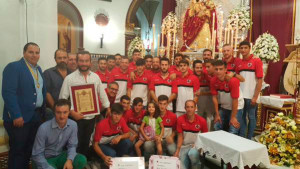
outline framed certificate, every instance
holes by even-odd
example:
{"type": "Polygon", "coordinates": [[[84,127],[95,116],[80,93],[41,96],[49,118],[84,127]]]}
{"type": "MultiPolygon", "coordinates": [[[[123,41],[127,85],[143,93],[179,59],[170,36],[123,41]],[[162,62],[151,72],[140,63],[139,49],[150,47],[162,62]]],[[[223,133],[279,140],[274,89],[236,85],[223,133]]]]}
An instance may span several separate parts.
{"type": "Polygon", "coordinates": [[[165,156],[153,155],[150,157],[149,164],[149,169],[180,169],[180,162],[178,158],[177,157],[165,156]]]}
{"type": "Polygon", "coordinates": [[[111,164],[110,169],[145,169],[145,164],[144,157],[123,157],[119,158],[112,158],[112,166],[111,164]]]}
{"type": "Polygon", "coordinates": [[[95,86],[94,84],[84,84],[86,85],[82,85],[72,86],[70,87],[71,99],[71,104],[73,105],[74,109],[74,111],[78,112],[84,115],[85,116],[89,116],[96,115],[100,113],[99,110],[98,97],[95,86]]]}

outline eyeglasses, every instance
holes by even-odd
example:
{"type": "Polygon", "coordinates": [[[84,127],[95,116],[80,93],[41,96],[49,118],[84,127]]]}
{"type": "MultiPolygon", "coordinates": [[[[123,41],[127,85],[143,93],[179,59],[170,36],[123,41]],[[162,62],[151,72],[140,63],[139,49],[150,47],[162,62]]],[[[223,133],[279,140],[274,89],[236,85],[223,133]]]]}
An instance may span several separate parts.
{"type": "Polygon", "coordinates": [[[118,89],[114,88],[108,88],[113,91],[118,92],[118,89]]]}

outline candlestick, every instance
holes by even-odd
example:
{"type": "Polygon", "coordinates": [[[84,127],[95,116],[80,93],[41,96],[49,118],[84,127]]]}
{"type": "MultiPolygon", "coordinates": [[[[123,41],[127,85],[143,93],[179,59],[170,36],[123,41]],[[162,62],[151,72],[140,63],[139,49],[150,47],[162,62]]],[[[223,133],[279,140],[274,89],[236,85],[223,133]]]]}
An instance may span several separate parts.
{"type": "Polygon", "coordinates": [[[173,52],[172,52],[174,57],[175,54],[175,50],[176,40],[176,34],[177,33],[173,32],[173,52]]]}
{"type": "Polygon", "coordinates": [[[215,53],[216,39],[216,30],[214,30],[213,33],[213,38],[212,45],[213,43],[212,49],[212,53],[213,51],[212,55],[213,59],[215,58],[215,53]]]}
{"type": "Polygon", "coordinates": [[[235,42],[234,49],[236,52],[237,47],[237,43],[238,35],[238,28],[236,26],[235,35],[235,42]]]}

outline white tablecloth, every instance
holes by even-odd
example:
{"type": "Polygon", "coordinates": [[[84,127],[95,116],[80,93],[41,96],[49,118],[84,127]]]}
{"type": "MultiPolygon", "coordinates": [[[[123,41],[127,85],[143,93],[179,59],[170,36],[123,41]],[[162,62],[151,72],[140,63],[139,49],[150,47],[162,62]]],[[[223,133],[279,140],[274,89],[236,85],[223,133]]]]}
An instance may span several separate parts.
{"type": "Polygon", "coordinates": [[[293,102],[294,104],[295,100],[295,99],[292,98],[288,99],[281,99],[269,96],[262,96],[261,95],[260,100],[259,102],[266,105],[272,106],[278,108],[282,108],[285,102],[293,102]]]}
{"type": "Polygon", "coordinates": [[[195,146],[198,149],[202,148],[205,152],[209,152],[210,155],[216,155],[218,160],[222,159],[226,163],[230,163],[233,167],[237,166],[239,169],[243,169],[247,164],[250,168],[253,164],[257,166],[261,164],[265,167],[270,168],[270,163],[266,146],[262,144],[252,141],[230,133],[221,130],[212,132],[198,134],[195,146]]]}

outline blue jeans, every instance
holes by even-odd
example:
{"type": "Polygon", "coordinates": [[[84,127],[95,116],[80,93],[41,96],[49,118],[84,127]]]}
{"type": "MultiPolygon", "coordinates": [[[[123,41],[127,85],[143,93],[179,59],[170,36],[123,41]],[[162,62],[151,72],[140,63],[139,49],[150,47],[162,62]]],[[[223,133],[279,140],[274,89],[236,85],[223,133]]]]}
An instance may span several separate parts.
{"type": "MultiPolygon", "coordinates": [[[[219,112],[222,123],[218,122],[214,125],[215,130],[226,130],[226,128],[228,128],[228,132],[234,134],[238,135],[240,130],[240,128],[236,128],[228,123],[230,123],[231,114],[232,112],[233,111],[221,108],[220,108],[219,112]]],[[[239,109],[236,116],[237,120],[240,124],[241,127],[242,121],[243,110],[239,109]]]]}
{"type": "Polygon", "coordinates": [[[255,105],[251,105],[251,99],[244,99],[245,105],[244,104],[243,115],[243,122],[242,120],[241,127],[240,136],[245,137],[249,139],[251,139],[253,137],[254,131],[256,127],[256,112],[257,104],[255,105]],[[248,128],[248,132],[247,129],[247,115],[248,117],[249,123],[248,128]],[[247,136],[246,134],[247,132],[247,136]]]}
{"type": "Polygon", "coordinates": [[[122,139],[117,145],[105,144],[99,144],[100,147],[102,151],[106,156],[117,157],[122,157],[124,155],[132,155],[133,149],[133,143],[128,139],[122,139]]]}
{"type": "Polygon", "coordinates": [[[198,168],[200,168],[197,166],[200,166],[200,155],[196,148],[186,147],[181,147],[180,152],[179,158],[181,163],[181,169],[198,168]]]}

